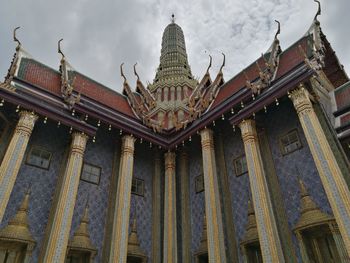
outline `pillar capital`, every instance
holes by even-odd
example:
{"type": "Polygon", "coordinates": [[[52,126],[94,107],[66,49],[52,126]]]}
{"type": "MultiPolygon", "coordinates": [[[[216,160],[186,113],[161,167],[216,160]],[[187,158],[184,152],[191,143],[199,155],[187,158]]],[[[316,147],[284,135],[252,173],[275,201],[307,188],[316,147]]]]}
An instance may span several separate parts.
{"type": "Polygon", "coordinates": [[[134,147],[135,141],[136,139],[131,135],[124,135],[122,138],[122,154],[128,153],[133,155],[134,151],[134,147]]]}
{"type": "Polygon", "coordinates": [[[165,169],[175,169],[175,165],[176,155],[174,152],[168,152],[164,154],[165,158],[165,169]]]}
{"type": "Polygon", "coordinates": [[[15,133],[17,133],[21,135],[29,137],[30,136],[33,129],[36,121],[38,118],[39,117],[32,112],[26,111],[21,111],[19,114],[20,117],[17,125],[15,131],[15,133]]]}
{"type": "Polygon", "coordinates": [[[213,132],[211,129],[206,128],[200,131],[201,139],[202,148],[212,148],[214,147],[213,132]]]}
{"type": "Polygon", "coordinates": [[[298,114],[304,114],[310,112],[312,109],[312,104],[310,99],[310,95],[308,91],[303,84],[300,84],[299,87],[294,90],[290,93],[289,98],[291,99],[298,114]]]}
{"type": "Polygon", "coordinates": [[[88,138],[89,137],[85,134],[80,132],[74,132],[72,135],[71,152],[74,153],[82,155],[84,154],[85,149],[88,138]]]}
{"type": "Polygon", "coordinates": [[[243,120],[239,125],[241,131],[243,142],[248,142],[253,140],[253,141],[257,139],[256,125],[255,120],[249,119],[245,119],[247,120],[243,120]]]}

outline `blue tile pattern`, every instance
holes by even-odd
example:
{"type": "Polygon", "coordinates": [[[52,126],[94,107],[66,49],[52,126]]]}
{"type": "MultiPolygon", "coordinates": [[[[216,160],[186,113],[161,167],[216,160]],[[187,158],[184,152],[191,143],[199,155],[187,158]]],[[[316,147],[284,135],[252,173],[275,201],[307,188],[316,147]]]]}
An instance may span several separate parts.
{"type": "Polygon", "coordinates": [[[87,200],[89,204],[89,225],[90,237],[93,244],[98,250],[95,258],[95,262],[101,262],[103,239],[104,239],[105,227],[107,212],[110,176],[112,172],[113,160],[114,151],[117,143],[115,134],[101,129],[97,134],[95,143],[90,139],[87,144],[84,156],[84,162],[101,167],[101,173],[99,185],[80,180],[79,185],[76,204],[75,205],[70,236],[72,236],[80,223],[87,200]]]}
{"type": "Polygon", "coordinates": [[[195,188],[195,179],[198,175],[203,174],[202,158],[200,142],[196,141],[192,141],[190,150],[189,154],[190,158],[189,157],[190,175],[190,200],[191,222],[191,228],[192,234],[191,249],[192,255],[198,250],[200,243],[202,232],[203,226],[203,222],[205,210],[205,197],[204,192],[196,193],[195,188]]]}
{"type": "MultiPolygon", "coordinates": [[[[330,206],[323,187],[309,148],[297,115],[295,109],[290,101],[284,101],[280,106],[271,108],[262,121],[263,125],[266,131],[271,149],[278,178],[284,200],[288,222],[291,231],[296,224],[300,216],[300,191],[298,181],[298,176],[304,181],[305,185],[308,190],[310,195],[323,212],[332,214],[330,206]],[[297,129],[300,140],[301,140],[302,148],[284,156],[282,155],[279,144],[279,137],[294,129],[297,129]]],[[[298,247],[296,238],[293,234],[293,244],[298,247]]],[[[297,249],[298,259],[301,263],[301,258],[299,249],[297,249]]]]}
{"type": "Polygon", "coordinates": [[[137,232],[140,243],[141,249],[145,252],[148,257],[148,262],[152,262],[151,254],[152,248],[152,189],[153,165],[154,161],[153,156],[153,150],[149,148],[144,144],[140,144],[136,143],[135,148],[134,171],[134,177],[144,180],[144,196],[140,196],[132,194],[131,199],[130,224],[129,231],[130,233],[132,221],[136,212],[137,224],[137,232]]]}
{"type": "MultiPolygon", "coordinates": [[[[250,197],[250,187],[248,173],[242,175],[238,177],[236,176],[233,165],[233,160],[243,155],[244,155],[244,147],[240,131],[237,127],[235,132],[230,129],[225,131],[224,135],[224,148],[226,159],[226,163],[229,180],[229,188],[231,193],[234,222],[236,237],[236,241],[238,245],[242,240],[244,236],[248,217],[247,209],[248,207],[248,200],[250,197]]],[[[244,262],[242,256],[239,252],[239,258],[240,262],[244,262]]]]}
{"type": "Polygon", "coordinates": [[[29,206],[29,223],[31,232],[34,238],[37,243],[32,256],[32,262],[37,262],[48,218],[54,192],[64,152],[70,142],[70,135],[67,129],[62,127],[58,129],[55,124],[48,122],[45,126],[40,118],[35,126],[34,130],[30,139],[27,150],[11,195],[4,217],[1,228],[7,225],[9,219],[13,217],[17,210],[24,196],[25,191],[30,187],[31,191],[29,206]],[[32,145],[41,146],[53,153],[50,165],[49,170],[46,170],[31,166],[25,164],[25,160],[32,145]]]}

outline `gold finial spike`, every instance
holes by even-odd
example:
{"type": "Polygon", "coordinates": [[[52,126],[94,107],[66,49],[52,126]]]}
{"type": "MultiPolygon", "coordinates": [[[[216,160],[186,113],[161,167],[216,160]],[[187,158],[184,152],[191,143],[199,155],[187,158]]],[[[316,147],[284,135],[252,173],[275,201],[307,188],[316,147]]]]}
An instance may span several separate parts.
{"type": "Polygon", "coordinates": [[[120,65],[120,71],[122,78],[123,76],[124,82],[125,84],[127,82],[127,80],[123,72],[123,68],[124,62],[120,65]]]}
{"type": "Polygon", "coordinates": [[[226,57],[224,53],[222,53],[223,57],[223,62],[221,66],[219,71],[221,72],[223,68],[225,65],[226,57]]]}
{"type": "Polygon", "coordinates": [[[134,69],[134,73],[137,77],[138,82],[140,79],[138,74],[136,70],[136,68],[137,62],[136,62],[133,67],[134,69]]]}
{"type": "Polygon", "coordinates": [[[318,5],[318,9],[316,14],[314,18],[315,21],[317,21],[317,18],[320,14],[321,16],[321,5],[320,1],[316,0],[313,1],[316,2],[318,5]]]}
{"type": "Polygon", "coordinates": [[[65,56],[61,49],[61,43],[63,40],[63,38],[61,38],[58,42],[58,53],[62,55],[62,59],[66,58],[65,57],[65,56]]]}
{"type": "Polygon", "coordinates": [[[248,201],[248,215],[251,214],[255,213],[254,212],[253,204],[252,203],[250,199],[248,201]]]}
{"type": "Polygon", "coordinates": [[[131,232],[137,233],[137,226],[136,215],[133,220],[132,227],[131,228],[131,232]]]}
{"type": "Polygon", "coordinates": [[[209,65],[207,69],[206,73],[209,73],[209,69],[211,68],[212,64],[212,57],[213,56],[209,55],[210,60],[209,65]]]}
{"type": "Polygon", "coordinates": [[[280,33],[280,22],[277,20],[274,21],[278,24],[278,28],[277,31],[275,35],[275,39],[277,39],[277,37],[280,33]]]}
{"type": "Polygon", "coordinates": [[[171,17],[172,17],[171,20],[172,23],[175,23],[175,17],[174,12],[171,17]]]}
{"type": "Polygon", "coordinates": [[[21,46],[21,42],[19,40],[16,36],[16,31],[21,28],[19,26],[15,28],[13,32],[13,40],[18,43],[17,47],[21,46]]]}
{"type": "Polygon", "coordinates": [[[301,179],[297,180],[299,181],[299,185],[301,193],[301,196],[304,197],[309,195],[305,185],[303,181],[301,179]]]}

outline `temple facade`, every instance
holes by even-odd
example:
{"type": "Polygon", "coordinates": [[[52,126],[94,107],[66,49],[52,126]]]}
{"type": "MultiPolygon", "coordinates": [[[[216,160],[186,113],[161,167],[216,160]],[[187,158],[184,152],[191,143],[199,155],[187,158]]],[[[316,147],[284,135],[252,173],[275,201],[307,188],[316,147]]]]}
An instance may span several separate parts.
{"type": "Polygon", "coordinates": [[[0,263],[127,263],[194,263],[325,262],[350,262],[350,81],[321,28],[319,20],[320,5],[311,27],[290,47],[283,49],[278,38],[280,31],[279,21],[276,35],[271,37],[271,47],[241,72],[227,80],[223,77],[224,53],[221,67],[214,77],[209,74],[213,59],[209,56],[208,66],[200,80],[193,77],[187,55],[184,33],[173,18],[163,33],[160,61],[152,83],[144,85],[134,66],[136,84],[130,84],[120,65],[121,76],[124,80],[121,94],[76,71],[63,52],[61,39],[58,43],[59,62],[56,70],[44,65],[26,51],[14,32],[17,47],[5,79],[0,85],[0,263]]]}

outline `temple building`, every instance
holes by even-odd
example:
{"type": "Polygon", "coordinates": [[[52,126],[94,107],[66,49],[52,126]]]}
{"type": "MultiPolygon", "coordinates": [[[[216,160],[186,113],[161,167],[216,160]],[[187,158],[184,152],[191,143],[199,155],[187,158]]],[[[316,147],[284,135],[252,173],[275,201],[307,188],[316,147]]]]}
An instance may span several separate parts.
{"type": "Polygon", "coordinates": [[[208,57],[207,69],[199,80],[194,77],[187,56],[184,33],[173,17],[163,34],[159,64],[152,83],[144,85],[134,64],[135,79],[126,78],[121,64],[120,72],[124,82],[121,94],[76,71],[65,55],[62,40],[58,42],[58,61],[56,69],[50,68],[31,56],[24,48],[14,29],[14,37],[17,47],[5,79],[0,86],[0,263],[176,263],[285,262],[289,263],[350,262],[350,81],[322,29],[318,17],[321,11],[320,6],[310,28],[305,26],[306,33],[285,50],[278,39],[281,29],[278,21],[275,36],[271,36],[271,47],[252,63],[235,76],[224,77],[225,54],[219,62],[222,66],[214,76],[209,73],[213,60],[208,57]]]}

